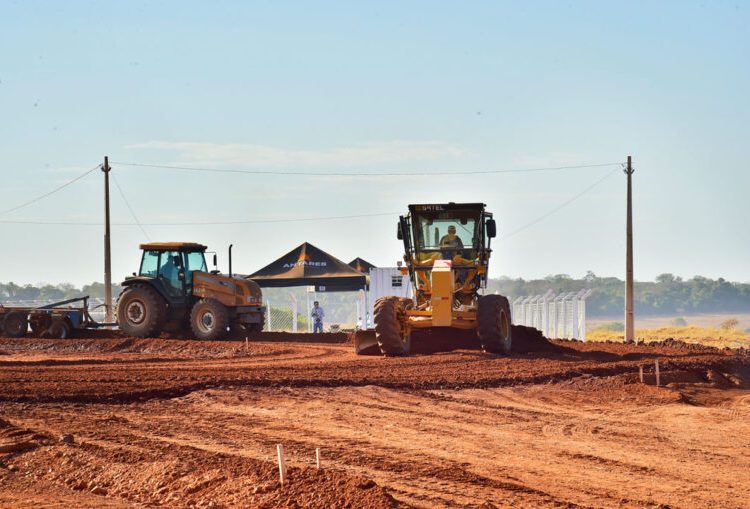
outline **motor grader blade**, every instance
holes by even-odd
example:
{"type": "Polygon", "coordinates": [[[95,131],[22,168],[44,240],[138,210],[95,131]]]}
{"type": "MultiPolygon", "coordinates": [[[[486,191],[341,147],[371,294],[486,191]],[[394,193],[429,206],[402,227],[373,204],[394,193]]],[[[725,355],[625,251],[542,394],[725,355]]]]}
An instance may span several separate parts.
{"type": "Polygon", "coordinates": [[[374,330],[359,330],[354,333],[355,354],[360,355],[380,355],[381,353],[378,342],[376,338],[376,334],[374,330]]]}

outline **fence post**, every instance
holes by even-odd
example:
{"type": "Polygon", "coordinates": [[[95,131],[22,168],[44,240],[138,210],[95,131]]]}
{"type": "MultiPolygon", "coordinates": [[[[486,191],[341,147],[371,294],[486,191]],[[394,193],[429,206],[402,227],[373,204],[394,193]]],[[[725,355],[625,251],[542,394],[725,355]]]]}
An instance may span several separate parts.
{"type": "Polygon", "coordinates": [[[520,303],[523,301],[523,297],[517,297],[512,304],[512,322],[516,324],[522,324],[522,320],[520,307],[520,303]]]}
{"type": "Polygon", "coordinates": [[[573,292],[569,292],[563,301],[564,307],[564,338],[570,339],[573,333],[573,323],[574,318],[572,312],[573,314],[573,300],[576,294],[573,292]]]}
{"type": "Polygon", "coordinates": [[[549,337],[550,320],[549,319],[549,306],[550,300],[554,298],[554,292],[550,289],[543,295],[542,310],[542,318],[541,331],[545,337],[549,337]]]}
{"type": "Polygon", "coordinates": [[[367,330],[367,310],[366,293],[364,289],[360,289],[357,296],[357,317],[360,322],[359,326],[360,330],[367,330]]]}
{"type": "Polygon", "coordinates": [[[292,332],[294,333],[298,332],[298,311],[297,300],[296,296],[293,292],[289,292],[291,304],[292,322],[292,332]]]}
{"type": "Polygon", "coordinates": [[[580,298],[579,317],[579,321],[580,339],[584,342],[586,342],[586,299],[591,295],[592,291],[591,289],[586,289],[583,294],[580,298]]]}
{"type": "Polygon", "coordinates": [[[267,300],[266,308],[267,310],[267,329],[268,333],[273,331],[272,318],[272,305],[270,300],[267,300]]]}
{"type": "Polygon", "coordinates": [[[530,296],[525,299],[524,304],[524,325],[531,326],[533,322],[533,307],[532,303],[534,299],[534,296],[530,296]]]}

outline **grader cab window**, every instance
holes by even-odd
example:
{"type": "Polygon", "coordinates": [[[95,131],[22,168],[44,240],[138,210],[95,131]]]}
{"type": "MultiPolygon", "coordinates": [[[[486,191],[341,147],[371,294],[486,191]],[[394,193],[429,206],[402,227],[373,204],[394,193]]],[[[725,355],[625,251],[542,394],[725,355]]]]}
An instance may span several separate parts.
{"type": "Polygon", "coordinates": [[[474,258],[479,247],[478,224],[475,212],[450,211],[445,212],[420,215],[416,216],[415,227],[417,238],[415,244],[417,251],[425,252],[440,253],[442,258],[449,259],[457,255],[467,258],[474,258]]]}

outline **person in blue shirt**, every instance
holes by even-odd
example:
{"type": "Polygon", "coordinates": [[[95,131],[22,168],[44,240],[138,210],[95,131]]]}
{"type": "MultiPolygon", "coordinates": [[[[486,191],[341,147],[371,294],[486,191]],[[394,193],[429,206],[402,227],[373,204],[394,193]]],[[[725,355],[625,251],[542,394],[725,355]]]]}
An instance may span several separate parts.
{"type": "Polygon", "coordinates": [[[313,333],[323,333],[323,319],[325,315],[323,308],[319,306],[319,302],[315,300],[314,306],[311,312],[311,316],[313,320],[313,333]]]}

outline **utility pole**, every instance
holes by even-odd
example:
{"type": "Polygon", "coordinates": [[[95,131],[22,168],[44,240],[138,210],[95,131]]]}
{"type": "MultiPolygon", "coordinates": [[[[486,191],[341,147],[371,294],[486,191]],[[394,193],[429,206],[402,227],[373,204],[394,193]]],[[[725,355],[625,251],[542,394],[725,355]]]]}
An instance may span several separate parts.
{"type": "Polygon", "coordinates": [[[106,311],[105,322],[109,323],[113,323],[112,304],[112,292],[111,269],[111,249],[110,226],[109,180],[109,175],[110,169],[107,156],[105,156],[102,170],[104,174],[105,210],[105,225],[104,248],[104,274],[105,296],[105,309],[106,311]]]}
{"type": "Polygon", "coordinates": [[[625,311],[625,342],[630,343],[634,342],[634,301],[633,290],[634,286],[633,279],[633,235],[632,212],[632,175],[634,171],[632,167],[632,158],[628,155],[626,169],[624,170],[627,176],[627,193],[626,248],[626,266],[625,311]]]}

